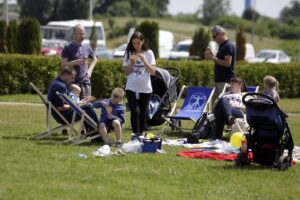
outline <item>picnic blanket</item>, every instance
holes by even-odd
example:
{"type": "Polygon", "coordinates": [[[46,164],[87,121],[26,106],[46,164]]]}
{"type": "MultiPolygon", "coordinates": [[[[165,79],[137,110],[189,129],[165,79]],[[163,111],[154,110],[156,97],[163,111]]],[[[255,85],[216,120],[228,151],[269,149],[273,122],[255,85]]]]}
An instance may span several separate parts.
{"type": "MultiPolygon", "coordinates": [[[[178,156],[193,158],[210,159],[218,160],[235,161],[237,157],[237,154],[235,153],[225,154],[214,152],[202,152],[198,150],[185,150],[177,153],[178,156]]],[[[249,153],[248,156],[249,159],[253,159],[251,158],[253,157],[251,153],[249,153]]]]}

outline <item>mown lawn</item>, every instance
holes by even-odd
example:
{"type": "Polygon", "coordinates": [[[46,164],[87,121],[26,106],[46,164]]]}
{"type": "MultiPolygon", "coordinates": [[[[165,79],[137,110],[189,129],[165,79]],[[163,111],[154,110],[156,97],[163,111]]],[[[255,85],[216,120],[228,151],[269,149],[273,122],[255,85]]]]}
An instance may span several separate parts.
{"type": "MultiPolygon", "coordinates": [[[[43,106],[33,105],[0,105],[0,199],[300,199],[300,187],[298,183],[300,179],[300,165],[296,165],[284,172],[280,172],[274,169],[254,164],[254,165],[241,169],[237,168],[233,162],[193,159],[179,157],[175,154],[184,148],[162,146],[167,154],[130,154],[125,157],[114,157],[102,159],[92,157],[91,153],[99,147],[100,143],[94,143],[77,146],[61,145],[64,137],[60,135],[38,141],[26,140],[27,136],[44,131],[45,125],[45,110],[43,106]],[[90,158],[86,159],[77,157],[77,153],[85,153],[90,158]]],[[[300,145],[300,115],[291,115],[288,120],[296,145],[300,145]]],[[[295,102],[294,107],[282,104],[295,113],[300,113],[300,108],[297,104],[300,100],[296,101],[287,99],[281,102],[295,102]]],[[[124,131],[124,141],[128,141],[130,137],[129,120],[127,121],[124,131]]],[[[168,133],[163,138],[176,138],[181,135],[168,133]]],[[[152,132],[157,134],[160,127],[156,127],[152,132]]]]}

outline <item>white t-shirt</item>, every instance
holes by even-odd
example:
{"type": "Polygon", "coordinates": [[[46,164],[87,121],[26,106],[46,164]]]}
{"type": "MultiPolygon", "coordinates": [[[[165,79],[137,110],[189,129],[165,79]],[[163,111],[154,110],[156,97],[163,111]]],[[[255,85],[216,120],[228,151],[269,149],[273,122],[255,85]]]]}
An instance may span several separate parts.
{"type": "Polygon", "coordinates": [[[229,101],[233,106],[244,107],[244,105],[242,101],[243,96],[247,93],[244,92],[242,93],[228,94],[223,96],[223,98],[225,98],[229,100],[229,101]]]}
{"type": "MultiPolygon", "coordinates": [[[[140,57],[138,57],[134,66],[134,68],[132,72],[127,76],[126,90],[130,90],[134,92],[143,93],[152,93],[152,88],[150,76],[149,72],[147,72],[142,61],[140,57]]],[[[150,65],[156,65],[156,63],[154,55],[152,51],[153,50],[148,50],[143,53],[145,58],[145,61],[150,65]]],[[[130,64],[130,57],[129,59],[126,52],[124,59],[123,64],[124,67],[128,67],[130,64]]]]}

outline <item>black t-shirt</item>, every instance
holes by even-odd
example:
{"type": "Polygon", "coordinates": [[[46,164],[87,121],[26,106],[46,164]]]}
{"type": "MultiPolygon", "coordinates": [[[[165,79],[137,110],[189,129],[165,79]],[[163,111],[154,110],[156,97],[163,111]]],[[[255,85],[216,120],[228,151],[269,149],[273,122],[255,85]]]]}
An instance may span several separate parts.
{"type": "Polygon", "coordinates": [[[224,41],[219,47],[219,48],[218,52],[216,56],[219,60],[220,59],[224,60],[225,56],[232,56],[232,58],[231,65],[228,67],[224,67],[217,64],[215,64],[214,74],[215,82],[230,82],[230,80],[233,76],[234,78],[234,67],[236,59],[236,50],[235,46],[232,41],[228,39],[229,40],[224,41]]]}

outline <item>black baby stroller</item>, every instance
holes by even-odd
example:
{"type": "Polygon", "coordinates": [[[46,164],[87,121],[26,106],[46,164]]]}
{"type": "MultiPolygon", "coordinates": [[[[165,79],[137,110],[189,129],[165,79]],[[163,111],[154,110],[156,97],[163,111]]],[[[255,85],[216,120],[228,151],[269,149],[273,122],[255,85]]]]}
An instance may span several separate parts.
{"type": "Polygon", "coordinates": [[[244,96],[242,100],[246,107],[246,118],[251,130],[246,135],[246,140],[242,140],[241,150],[236,160],[237,166],[242,166],[250,163],[251,162],[248,158],[248,153],[252,151],[253,157],[253,162],[266,165],[272,165],[280,170],[286,170],[292,164],[292,153],[294,146],[292,136],[286,121],[287,115],[281,110],[273,99],[266,95],[257,93],[249,93],[244,96]],[[284,150],[288,150],[287,155],[284,155],[284,150]]]}
{"type": "Polygon", "coordinates": [[[157,67],[156,70],[155,75],[151,75],[151,81],[153,92],[149,104],[147,114],[147,127],[154,126],[158,126],[164,123],[166,121],[161,116],[169,113],[171,109],[171,103],[177,100],[179,90],[178,85],[178,81],[181,74],[180,69],[172,67],[161,68],[157,67]]]}

